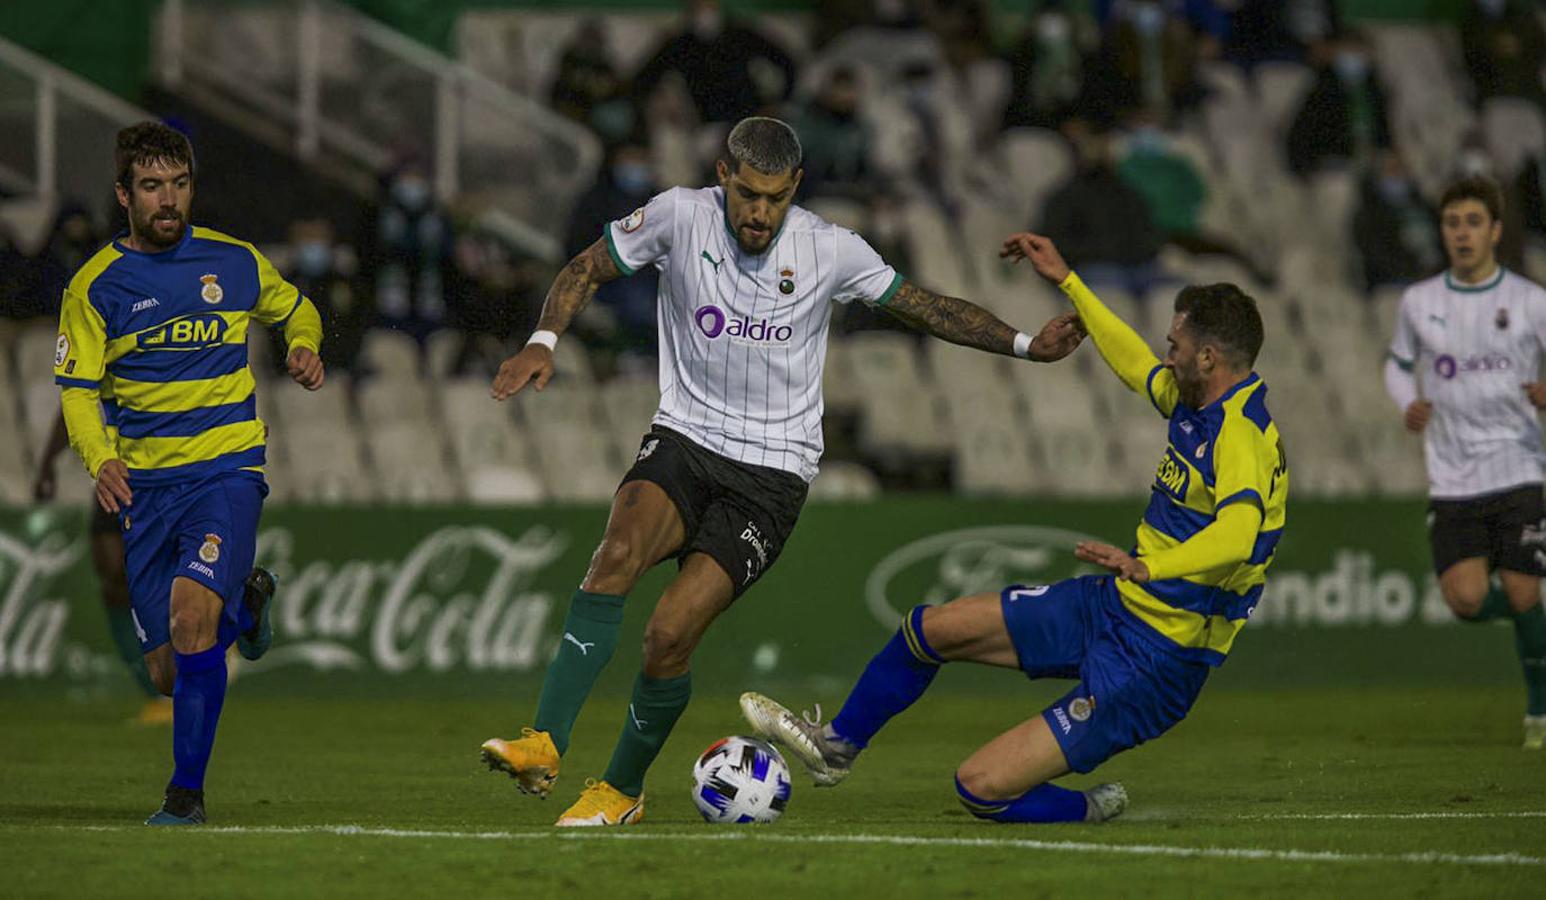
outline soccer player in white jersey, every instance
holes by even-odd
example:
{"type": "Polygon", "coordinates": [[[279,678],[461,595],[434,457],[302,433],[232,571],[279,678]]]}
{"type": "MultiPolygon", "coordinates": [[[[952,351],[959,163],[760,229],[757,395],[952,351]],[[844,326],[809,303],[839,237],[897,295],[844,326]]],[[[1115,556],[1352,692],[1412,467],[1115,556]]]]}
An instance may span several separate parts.
{"type": "Polygon", "coordinates": [[[1474,176],[1451,185],[1441,197],[1441,231],[1450,266],[1444,273],[1412,285],[1404,294],[1385,372],[1388,393],[1403,412],[1406,429],[1423,435],[1430,487],[1429,530],[1433,561],[1445,602],[1461,621],[1479,622],[1501,617],[1512,618],[1527,691],[1524,747],[1539,750],[1546,744],[1546,617],[1540,602],[1540,577],[1546,569],[1546,505],[1543,501],[1543,467],[1546,463],[1537,411],[1546,407],[1546,384],[1539,379],[1542,351],[1546,346],[1546,290],[1498,264],[1495,251],[1501,236],[1501,192],[1492,180],[1474,176]]]}
{"type": "Polygon", "coordinates": [[[690,697],[689,659],[709,624],[773,565],[795,524],[822,451],[822,374],[832,302],[858,301],[882,307],[918,330],[964,346],[1041,361],[1061,359],[1077,347],[1084,334],[1074,314],[1053,318],[1034,339],[966,300],[936,295],[904,280],[859,236],[792,204],[801,176],[801,146],[789,125],[756,116],[736,124],[727,141],[715,188],[666,190],[624,219],[609,224],[602,238],[572,260],[553,283],[531,342],[503,364],[493,384],[493,396],[502,401],[530,385],[540,392],[553,374],[553,345],[597,286],[652,264],[662,272],[659,291],[661,404],[633,465],[616,493],[605,533],[567,613],[558,652],[547,670],[532,728],[519,739],[486,741],[481,750],[490,767],[511,774],[524,792],[545,796],[554,784],[578,712],[616,645],[625,597],[646,571],[663,560],[676,558],[680,569],[655,606],[643,636],[643,661],[609,767],[558,820],[558,826],[631,824],[642,819],[644,777],[690,697]]]}

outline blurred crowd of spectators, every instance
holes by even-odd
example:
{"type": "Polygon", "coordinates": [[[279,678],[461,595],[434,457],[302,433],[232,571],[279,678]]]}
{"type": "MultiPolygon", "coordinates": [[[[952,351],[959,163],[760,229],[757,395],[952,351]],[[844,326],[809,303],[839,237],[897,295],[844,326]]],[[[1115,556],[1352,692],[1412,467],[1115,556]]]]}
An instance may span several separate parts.
{"type": "MultiPolygon", "coordinates": [[[[1269,281],[1248,252],[1200,223],[1208,188],[1194,156],[1177,151],[1175,139],[1209,94],[1201,67],[1225,63],[1247,72],[1265,63],[1299,63],[1314,71],[1313,84],[1289,125],[1281,155],[1292,174],[1306,180],[1329,168],[1352,169],[1361,179],[1353,235],[1367,286],[1401,283],[1432,272],[1442,263],[1434,212],[1416,187],[1392,136],[1388,101],[1365,35],[1342,20],[1335,0],[1046,0],[1031,3],[1019,34],[996,34],[983,0],[836,0],[815,5],[808,46],[797,53],[755,22],[729,15],[716,0],[691,0],[636,71],[621,71],[604,18],[585,20],[562,51],[547,99],[553,109],[593,130],[606,146],[606,162],[561,229],[564,253],[574,254],[596,239],[602,228],[671,183],[709,184],[713,157],[729,125],[746,114],[772,114],[793,122],[807,152],[800,200],[839,199],[865,208],[868,238],[905,269],[899,208],[922,199],[955,216],[967,195],[989,193],[1002,173],[983,161],[1004,129],[1048,128],[1066,139],[1077,165],[1049,194],[1038,220],[1023,224],[1048,231],[1088,276],[1142,295],[1163,274],[1157,262],[1163,247],[1233,256],[1269,281]]],[[[522,258],[495,239],[457,229],[451,213],[437,205],[423,164],[410,155],[383,177],[380,195],[354,234],[341,234],[322,218],[297,220],[275,262],[320,305],[330,324],[329,356],[336,367],[355,368],[362,335],[370,327],[393,327],[420,339],[449,326],[467,335],[456,369],[487,368],[534,323],[552,269],[522,258]]],[[[1512,96],[1541,103],[1546,34],[1527,0],[1470,0],[1458,32],[1476,103],[1512,96]]],[[[0,300],[11,317],[53,315],[64,280],[105,237],[85,207],[69,206],[39,254],[29,262],[0,234],[0,300]]],[[[646,365],[655,340],[655,284],[650,272],[605,287],[577,331],[626,365],[646,365]]],[[[1514,245],[1504,247],[1504,261],[1517,263],[1521,233],[1544,230],[1540,155],[1511,172],[1498,171],[1478,138],[1457,161],[1457,173],[1491,172],[1506,184],[1514,245]]]]}

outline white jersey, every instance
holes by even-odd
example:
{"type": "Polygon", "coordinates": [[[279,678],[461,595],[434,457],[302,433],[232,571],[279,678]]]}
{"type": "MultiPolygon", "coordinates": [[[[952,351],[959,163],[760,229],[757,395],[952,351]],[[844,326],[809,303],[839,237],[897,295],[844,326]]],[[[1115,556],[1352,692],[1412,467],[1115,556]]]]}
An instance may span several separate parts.
{"type": "Polygon", "coordinates": [[[1527,279],[1501,268],[1495,277],[1475,286],[1455,283],[1448,272],[1414,284],[1404,292],[1390,354],[1397,364],[1418,377],[1422,396],[1433,404],[1433,415],[1424,432],[1425,454],[1432,498],[1467,499],[1542,481],[1546,459],[1537,413],[1521,385],[1538,380],[1543,349],[1546,345],[1546,291],[1527,279]]]}
{"type": "Polygon", "coordinates": [[[706,449],[740,462],[792,472],[808,482],[815,477],[822,450],[822,384],[831,302],[862,301],[883,306],[903,280],[861,237],[794,205],[766,251],[756,255],[744,254],[727,225],[722,189],[668,189],[625,218],[608,224],[604,236],[615,263],[626,276],[648,264],[662,271],[658,294],[660,406],[652,421],[683,434],[706,449]]]}

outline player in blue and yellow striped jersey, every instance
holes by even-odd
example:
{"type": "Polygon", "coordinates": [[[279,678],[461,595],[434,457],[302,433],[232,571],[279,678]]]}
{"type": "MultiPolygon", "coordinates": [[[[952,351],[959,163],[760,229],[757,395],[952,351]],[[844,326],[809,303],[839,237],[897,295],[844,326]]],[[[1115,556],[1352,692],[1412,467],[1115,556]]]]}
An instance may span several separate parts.
{"type": "Polygon", "coordinates": [[[147,668],[158,689],[173,696],[174,770],[161,808],[146,824],[179,825],[204,822],[203,781],[226,688],[225,650],[240,637],[252,645],[250,656],[260,655],[268,640],[267,611],[244,604],[244,582],[252,565],[262,500],[268,491],[263,472],[266,430],[255,411],[254,380],[247,361],[247,332],[250,321],[283,329],[288,345],[287,370],[308,391],[322,386],[321,323],[316,309],[250,244],[188,223],[193,195],[193,150],[183,135],[160,123],[141,123],[117,134],[117,196],[128,215],[129,229],[86,262],[67,287],[63,297],[54,369],[70,441],[94,479],[100,507],[117,515],[123,532],[131,609],[147,668]]]}
{"type": "Polygon", "coordinates": [[[1212,668],[1221,664],[1261,596],[1265,575],[1284,527],[1288,477],[1283,447],[1265,403],[1267,388],[1252,369],[1264,337],[1255,303],[1234,285],[1191,286],[1178,294],[1164,363],[1073,274],[1049,239],[1021,233],[1005,242],[1004,256],[1030,259],[1038,273],[1067,294],[1100,353],[1125,384],[1146,397],[1169,422],[1169,437],[1132,553],[1097,541],[1078,544],[1076,555],[1113,573],[1030,587],[1020,585],[911,611],[890,643],[872,659],[837,716],[825,727],[758,694],[742,695],[742,713],[759,733],[785,744],[821,784],[833,785],[847,775],[856,756],[884,724],[919,698],[944,662],[967,661],[1022,670],[1031,677],[1078,678],[1079,684],[1043,712],[979,748],[956,772],[956,789],[965,808],[980,818],[1006,822],[1104,821],[1126,809],[1126,792],[1120,784],[1104,784],[1082,793],[1050,783],[1070,770],[1086,774],[1113,755],[1164,733],[1188,713],[1212,668]]]}

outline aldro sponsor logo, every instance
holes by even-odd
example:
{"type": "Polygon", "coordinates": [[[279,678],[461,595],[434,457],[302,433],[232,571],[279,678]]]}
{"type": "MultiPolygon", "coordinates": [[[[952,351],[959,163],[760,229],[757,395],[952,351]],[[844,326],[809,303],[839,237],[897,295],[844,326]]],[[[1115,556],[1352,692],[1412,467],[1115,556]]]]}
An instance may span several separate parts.
{"type": "Polygon", "coordinates": [[[1177,500],[1185,501],[1189,479],[1189,469],[1172,448],[1168,448],[1166,454],[1159,465],[1156,477],[1156,485],[1177,500]]]}
{"type": "Polygon", "coordinates": [[[226,327],[225,319],[217,314],[201,314],[172,321],[162,326],[140,333],[137,343],[141,349],[186,349],[223,344],[226,327]]]}
{"type": "Polygon", "coordinates": [[[699,307],[694,314],[695,322],[702,333],[711,340],[724,336],[734,343],[751,346],[768,347],[788,346],[792,338],[793,328],[789,325],[775,325],[765,318],[754,321],[745,316],[730,316],[719,306],[709,304],[699,307]]]}

